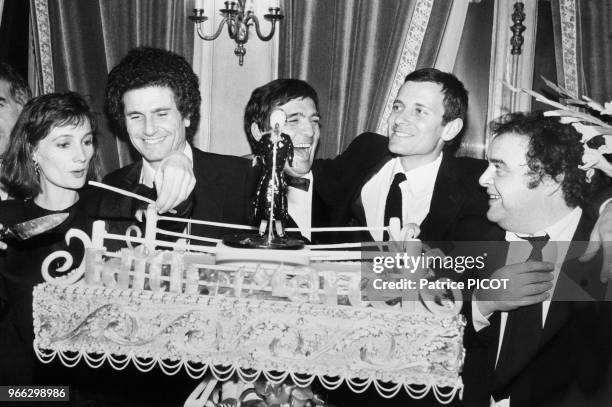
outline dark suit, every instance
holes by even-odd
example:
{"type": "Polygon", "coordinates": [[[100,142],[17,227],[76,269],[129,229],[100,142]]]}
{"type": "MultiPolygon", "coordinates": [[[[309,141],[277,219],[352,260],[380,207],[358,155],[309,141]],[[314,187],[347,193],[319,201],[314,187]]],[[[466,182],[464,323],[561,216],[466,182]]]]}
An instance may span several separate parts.
{"type": "MultiPolygon", "coordinates": [[[[204,152],[192,146],[193,156],[193,167],[196,183],[194,190],[187,202],[179,206],[177,216],[185,216],[200,220],[240,224],[249,224],[249,214],[254,183],[254,179],[250,161],[244,158],[215,154],[204,152]]],[[[100,203],[97,217],[107,220],[107,229],[113,233],[123,234],[129,225],[134,223],[135,208],[143,205],[138,200],[122,198],[119,194],[109,193],[100,203]]],[[[155,198],[155,192],[139,184],[143,162],[139,160],[109,174],[103,180],[107,184],[155,198]]],[[[220,238],[225,234],[232,233],[231,229],[194,224],[190,227],[192,235],[220,238]]],[[[166,225],[170,229],[176,229],[178,225],[166,225]]],[[[180,223],[178,227],[181,231],[185,225],[180,223]]]]}
{"type": "MultiPolygon", "coordinates": [[[[611,400],[603,401],[605,388],[612,383],[605,383],[610,367],[610,347],[612,343],[610,304],[603,301],[589,301],[589,298],[603,299],[606,287],[599,282],[599,271],[601,267],[601,255],[588,264],[579,263],[577,259],[584,251],[585,245],[578,243],[587,239],[595,221],[583,214],[560,272],[544,327],[535,353],[525,356],[525,365],[504,382],[494,385],[495,364],[500,336],[501,312],[495,312],[489,319],[490,325],[477,333],[473,327],[470,306],[466,316],[468,321],[464,342],[466,353],[463,376],[465,386],[464,399],[466,406],[488,406],[490,395],[495,391],[502,390],[510,394],[511,406],[555,406],[610,405],[611,400]]],[[[507,245],[503,245],[501,252],[494,259],[490,254],[487,265],[491,272],[504,265],[507,253],[507,245]]]]}
{"type": "MultiPolygon", "coordinates": [[[[315,189],[323,198],[327,205],[332,207],[329,220],[332,226],[367,226],[364,209],[361,200],[361,191],[364,185],[390,160],[396,157],[388,151],[388,138],[374,133],[364,133],[357,137],[343,154],[332,160],[315,160],[313,167],[315,182],[315,189]]],[[[486,240],[481,236],[467,236],[459,225],[468,220],[478,219],[489,228],[498,228],[486,220],[488,205],[486,193],[478,183],[478,179],[487,166],[486,161],[469,158],[456,158],[444,153],[435,183],[429,213],[421,224],[421,240],[435,241],[442,240],[486,240]]],[[[372,236],[368,233],[363,233],[352,237],[364,241],[372,241],[372,236]]],[[[338,240],[345,240],[339,235],[338,240]]]]}

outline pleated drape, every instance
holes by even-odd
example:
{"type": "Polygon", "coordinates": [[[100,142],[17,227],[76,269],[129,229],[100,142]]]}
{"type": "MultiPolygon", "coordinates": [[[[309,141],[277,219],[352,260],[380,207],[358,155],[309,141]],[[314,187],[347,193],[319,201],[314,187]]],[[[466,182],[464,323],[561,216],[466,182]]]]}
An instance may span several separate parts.
{"type": "MultiPolygon", "coordinates": [[[[317,157],[332,157],[343,151],[358,134],[364,131],[375,131],[384,108],[389,91],[399,64],[403,46],[418,0],[285,0],[284,5],[287,17],[281,26],[279,66],[279,77],[293,77],[307,80],[318,91],[322,118],[322,136],[317,157]]],[[[430,0],[433,5],[425,37],[429,46],[420,50],[417,67],[430,66],[434,63],[451,2],[430,0]]]]}
{"type": "Polygon", "coordinates": [[[595,100],[602,102],[612,101],[612,48],[609,43],[612,36],[612,5],[609,1],[593,0],[579,0],[579,4],[582,41],[582,49],[583,67],[586,84],[585,93],[595,100]]]}
{"type": "Polygon", "coordinates": [[[120,135],[113,135],[109,129],[103,110],[107,74],[131,48],[143,45],[165,48],[183,55],[188,61],[192,61],[193,49],[193,24],[186,19],[193,7],[193,0],[49,0],[48,4],[53,54],[53,66],[56,91],[76,91],[88,96],[91,104],[99,116],[99,143],[105,172],[109,172],[131,162],[134,158],[130,151],[129,141],[120,135]]]}

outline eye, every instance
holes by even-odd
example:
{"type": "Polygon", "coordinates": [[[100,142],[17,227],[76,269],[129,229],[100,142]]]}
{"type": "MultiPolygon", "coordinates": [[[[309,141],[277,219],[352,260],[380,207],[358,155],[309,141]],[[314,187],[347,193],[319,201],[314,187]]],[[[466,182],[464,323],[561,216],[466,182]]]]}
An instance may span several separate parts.
{"type": "Polygon", "coordinates": [[[68,142],[61,142],[57,144],[58,147],[62,149],[65,149],[69,147],[70,145],[70,143],[68,142]]]}
{"type": "Polygon", "coordinates": [[[128,115],[128,120],[133,121],[140,120],[142,117],[142,115],[138,114],[131,114],[133,115],[128,115]]]}
{"type": "Polygon", "coordinates": [[[83,143],[85,146],[89,146],[93,145],[93,138],[88,138],[83,141],[83,143]]]}
{"type": "Polygon", "coordinates": [[[396,112],[400,111],[402,107],[401,104],[394,103],[392,106],[392,111],[396,112]]]}
{"type": "Polygon", "coordinates": [[[168,112],[164,111],[159,112],[157,113],[157,117],[166,117],[168,114],[168,112]]]}

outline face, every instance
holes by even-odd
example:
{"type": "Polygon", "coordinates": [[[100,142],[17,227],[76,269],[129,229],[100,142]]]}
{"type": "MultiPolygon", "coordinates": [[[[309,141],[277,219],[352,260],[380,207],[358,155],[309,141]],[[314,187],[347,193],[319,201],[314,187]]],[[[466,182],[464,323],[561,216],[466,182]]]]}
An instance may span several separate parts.
{"type": "Polygon", "coordinates": [[[441,85],[431,82],[406,82],[400,89],[392,107],[392,111],[388,119],[389,151],[402,156],[421,157],[426,161],[433,161],[441,152],[445,141],[450,140],[456,136],[461,129],[462,125],[461,119],[456,119],[443,126],[444,106],[443,102],[444,98],[441,85]]]}
{"type": "Polygon", "coordinates": [[[128,91],[123,96],[125,120],[127,131],[133,145],[143,158],[155,168],[173,151],[182,151],[186,143],[185,128],[190,126],[189,119],[183,118],[177,107],[173,91],[166,87],[147,87],[128,91]]]}
{"type": "Polygon", "coordinates": [[[548,218],[553,197],[559,189],[559,184],[551,180],[543,180],[539,185],[532,189],[527,187],[531,179],[526,159],[529,141],[527,137],[510,133],[497,136],[491,142],[488,153],[489,166],[479,179],[480,185],[486,188],[489,196],[489,208],[487,214],[489,220],[496,223],[505,230],[518,233],[534,233],[553,223],[548,218]]]}
{"type": "Polygon", "coordinates": [[[282,128],[282,132],[286,134],[291,138],[294,148],[293,166],[291,167],[287,161],[285,168],[285,172],[290,175],[296,177],[302,176],[309,172],[314,159],[320,136],[319,114],[312,99],[308,98],[302,98],[300,99],[294,99],[278,107],[286,113],[287,117],[285,125],[282,128]]]}
{"type": "Polygon", "coordinates": [[[93,138],[91,126],[87,120],[76,126],[71,125],[54,127],[46,137],[40,140],[33,152],[32,159],[39,164],[40,182],[43,192],[58,188],[74,190],[82,188],[86,182],[89,165],[94,153],[93,138]]]}
{"type": "Polygon", "coordinates": [[[4,154],[8,146],[10,134],[21,111],[23,106],[16,102],[10,94],[10,86],[5,80],[0,80],[0,156],[4,154]]]}

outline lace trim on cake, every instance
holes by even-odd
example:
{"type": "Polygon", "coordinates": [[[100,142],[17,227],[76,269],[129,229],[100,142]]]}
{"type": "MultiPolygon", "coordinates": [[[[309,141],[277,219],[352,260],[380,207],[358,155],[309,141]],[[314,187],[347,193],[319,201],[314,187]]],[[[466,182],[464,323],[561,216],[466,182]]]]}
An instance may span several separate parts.
{"type": "Polygon", "coordinates": [[[381,396],[391,398],[403,388],[411,397],[421,398],[431,391],[440,403],[449,403],[463,387],[459,373],[465,355],[461,342],[465,322],[462,316],[443,318],[433,315],[312,304],[218,297],[72,286],[63,287],[43,283],[34,288],[34,313],[35,349],[40,360],[47,363],[57,357],[69,368],[82,361],[94,368],[107,362],[115,369],[122,370],[131,362],[140,371],[148,371],[157,366],[170,376],[184,369],[192,378],[201,378],[208,370],[222,382],[235,373],[245,382],[253,382],[261,375],[273,383],[279,383],[289,378],[299,385],[309,385],[316,378],[328,389],[335,389],[344,381],[355,392],[362,392],[373,385],[381,396]]]}

